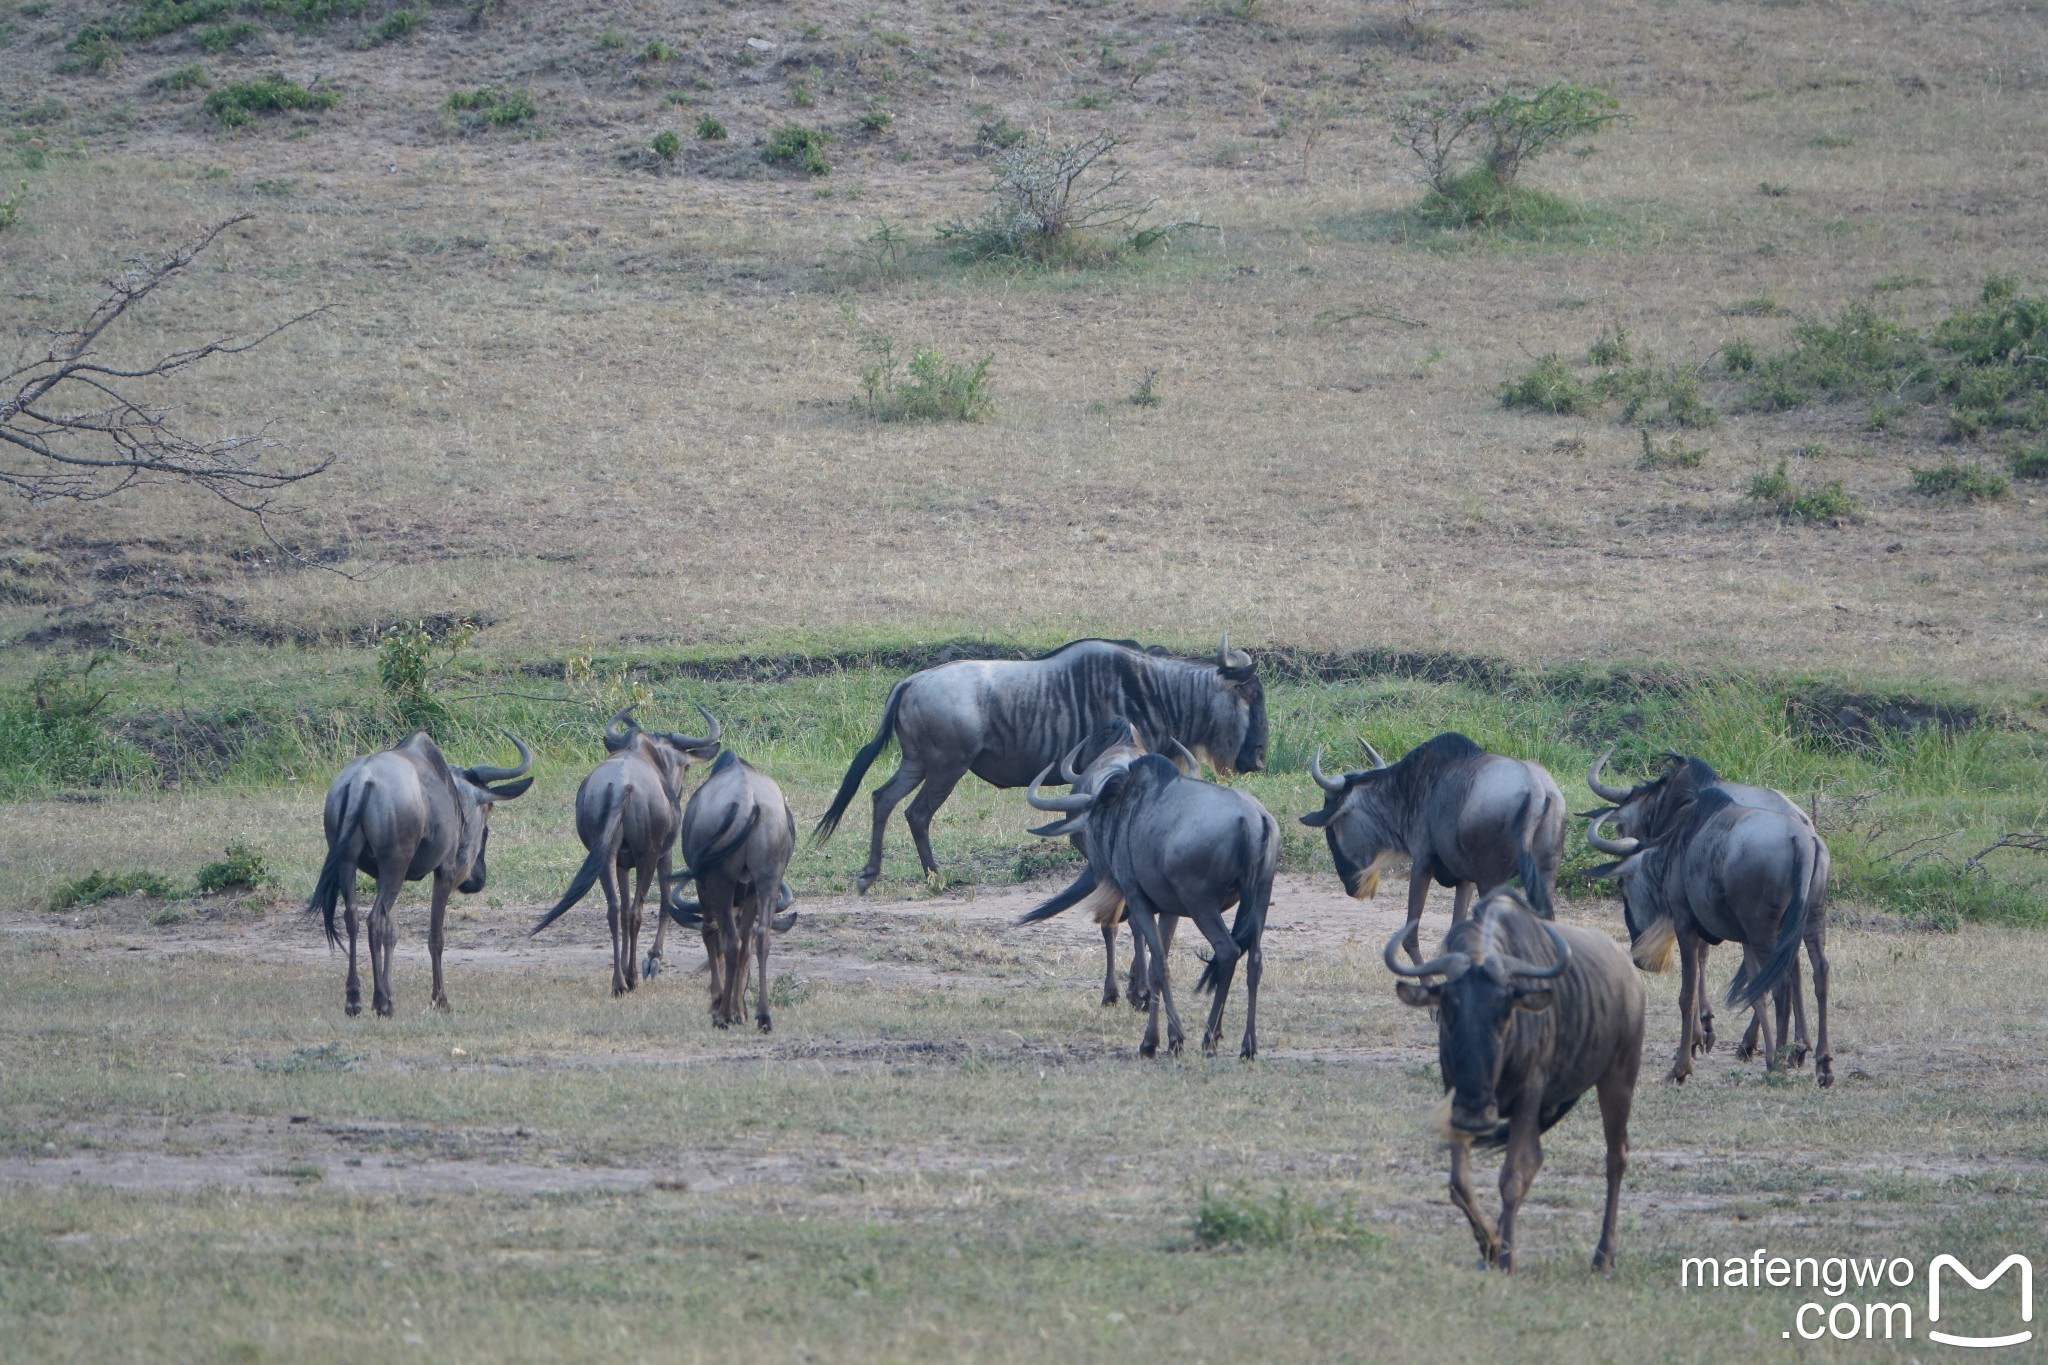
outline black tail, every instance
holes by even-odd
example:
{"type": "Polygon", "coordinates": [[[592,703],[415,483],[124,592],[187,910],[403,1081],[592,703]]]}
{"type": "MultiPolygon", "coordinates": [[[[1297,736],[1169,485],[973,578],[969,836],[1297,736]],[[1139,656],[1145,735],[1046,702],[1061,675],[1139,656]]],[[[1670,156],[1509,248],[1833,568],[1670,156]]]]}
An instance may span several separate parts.
{"type": "Polygon", "coordinates": [[[309,912],[316,909],[323,913],[325,934],[331,946],[339,946],[341,936],[336,926],[335,909],[346,879],[355,877],[360,854],[359,841],[362,807],[372,789],[367,781],[345,793],[342,814],[307,908],[309,912]],[[350,796],[356,797],[354,807],[347,804],[350,796]]]}
{"type": "Polygon", "coordinates": [[[1057,915],[1088,898],[1096,889],[1098,882],[1092,866],[1088,866],[1063,889],[1025,914],[1016,922],[1021,925],[1043,921],[1057,915]]]}
{"type": "Polygon", "coordinates": [[[893,689],[888,699],[881,725],[874,738],[857,752],[829,808],[819,821],[812,835],[812,844],[821,844],[830,838],[858,790],[868,770],[894,732],[900,698],[911,680],[907,679],[893,689]]]}
{"type": "Polygon", "coordinates": [[[598,881],[607,860],[616,859],[623,834],[624,801],[614,794],[612,807],[604,814],[598,834],[581,866],[562,897],[529,931],[529,936],[536,935],[582,899],[598,881]]]}
{"type": "MultiPolygon", "coordinates": [[[[1239,850],[1246,869],[1231,933],[1232,940],[1242,955],[1251,951],[1260,942],[1270,901],[1271,879],[1266,875],[1267,849],[1266,832],[1262,823],[1256,835],[1250,833],[1241,825],[1239,850]]],[[[1206,993],[1215,988],[1220,975],[1213,956],[1206,964],[1196,984],[1196,993],[1206,993]]]]}
{"type": "Polygon", "coordinates": [[[1747,976],[1746,963],[1731,983],[1725,1002],[1731,1006],[1753,1006],[1778,985],[1794,966],[1804,934],[1804,928],[1809,906],[1808,890],[1814,868],[1813,836],[1801,832],[1794,836],[1795,858],[1795,882],[1793,896],[1783,915],[1777,940],[1763,966],[1753,979],[1747,976]]]}
{"type": "Polygon", "coordinates": [[[1533,911],[1546,921],[1555,917],[1549,890],[1534,856],[1534,834],[1550,810],[1550,797],[1546,795],[1542,806],[1531,819],[1531,796],[1525,795],[1517,819],[1519,830],[1517,873],[1523,885],[1524,896],[1533,911]]]}

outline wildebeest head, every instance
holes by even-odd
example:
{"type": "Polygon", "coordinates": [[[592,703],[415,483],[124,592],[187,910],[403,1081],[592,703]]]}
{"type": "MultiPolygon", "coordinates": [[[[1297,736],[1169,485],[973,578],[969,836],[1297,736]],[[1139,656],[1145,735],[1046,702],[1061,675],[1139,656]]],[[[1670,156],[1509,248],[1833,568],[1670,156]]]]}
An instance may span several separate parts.
{"type": "MultiPolygon", "coordinates": [[[[1086,826],[1087,812],[1102,798],[1114,796],[1125,772],[1148,753],[1134,726],[1119,716],[1104,722],[1091,736],[1064,756],[1058,764],[1060,778],[1072,786],[1072,793],[1063,797],[1045,796],[1041,789],[1053,774],[1055,764],[1045,767],[1027,790],[1027,802],[1036,809],[1061,812],[1066,818],[1030,830],[1041,837],[1078,834],[1086,826]],[[1081,756],[1093,748],[1095,755],[1085,768],[1076,768],[1081,756]]],[[[1165,755],[1179,775],[1193,778],[1199,769],[1195,756],[1176,739],[1169,739],[1165,755]]]]}
{"type": "Polygon", "coordinates": [[[1359,741],[1373,765],[1370,769],[1348,771],[1336,777],[1327,776],[1320,767],[1321,748],[1312,757],[1311,774],[1326,796],[1323,809],[1300,816],[1302,825],[1323,829],[1337,870],[1348,894],[1360,900],[1375,896],[1382,870],[1399,852],[1402,840],[1399,824],[1401,812],[1392,797],[1396,771],[1361,737],[1359,741]]]}
{"type": "Polygon", "coordinates": [[[694,762],[708,762],[717,757],[721,748],[722,725],[700,704],[694,704],[710,727],[706,736],[696,737],[680,733],[643,730],[632,717],[638,703],[619,710],[607,723],[603,737],[607,752],[615,754],[625,750],[638,734],[671,753],[685,767],[694,762]]]}
{"type": "Polygon", "coordinates": [[[519,753],[519,763],[512,767],[485,765],[451,769],[456,777],[456,796],[461,809],[462,834],[456,864],[469,870],[456,889],[468,895],[482,890],[486,882],[485,851],[488,839],[488,820],[490,809],[497,801],[517,798],[529,789],[534,779],[528,774],[532,763],[531,751],[517,736],[505,731],[519,753]]]}
{"type": "Polygon", "coordinates": [[[1592,792],[1613,805],[1612,821],[1624,837],[1656,840],[1684,820],[1689,806],[1699,795],[1718,784],[1719,775],[1706,761],[1672,752],[1666,753],[1667,767],[1656,779],[1625,788],[1602,781],[1602,770],[1615,751],[1612,744],[1590,768],[1587,781],[1592,792]]]}
{"type": "Polygon", "coordinates": [[[1615,879],[1631,943],[1631,957],[1640,968],[1654,973],[1668,970],[1675,943],[1675,932],[1661,879],[1662,858],[1673,856],[1706,825],[1735,803],[1726,791],[1710,787],[1689,800],[1681,821],[1662,830],[1656,838],[1634,837],[1607,838],[1601,828],[1616,812],[1602,810],[1590,816],[1587,832],[1587,844],[1617,860],[1588,870],[1591,877],[1615,879]]]}
{"type": "Polygon", "coordinates": [[[1388,940],[1382,958],[1397,976],[1396,995],[1406,1005],[1436,1009],[1443,1080],[1450,1095],[1449,1124],[1454,1133],[1469,1136],[1493,1133],[1500,1123],[1497,1092],[1506,1055],[1506,1040],[1515,1010],[1540,1011],[1550,1007],[1555,997],[1550,982],[1562,974],[1571,959],[1569,946],[1551,923],[1533,916],[1517,893],[1502,888],[1484,898],[1471,919],[1454,926],[1438,956],[1414,968],[1396,958],[1407,931],[1405,925],[1388,940]],[[1498,945],[1502,914],[1527,913],[1548,934],[1555,951],[1555,963],[1544,968],[1519,959],[1498,945]]]}
{"type": "Polygon", "coordinates": [[[1218,696],[1218,732],[1235,740],[1234,750],[1225,742],[1222,753],[1212,745],[1208,753],[1214,765],[1240,773],[1261,772],[1266,764],[1268,733],[1265,699],[1254,659],[1245,651],[1230,649],[1226,632],[1219,648],[1215,677],[1218,696]]]}

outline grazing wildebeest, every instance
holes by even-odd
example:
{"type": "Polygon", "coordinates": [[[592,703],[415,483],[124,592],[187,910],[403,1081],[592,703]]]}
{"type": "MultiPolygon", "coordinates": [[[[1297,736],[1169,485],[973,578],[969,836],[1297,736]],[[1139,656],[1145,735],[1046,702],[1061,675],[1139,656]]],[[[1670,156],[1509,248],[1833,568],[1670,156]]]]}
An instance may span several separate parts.
{"type": "Polygon", "coordinates": [[[1419,923],[1431,880],[1454,890],[1453,923],[1462,921],[1477,890],[1501,885],[1515,875],[1522,855],[1533,855],[1539,876],[1526,887],[1530,903],[1540,915],[1549,916],[1561,852],[1566,806],[1553,778],[1540,764],[1486,752],[1464,735],[1448,731],[1422,743],[1390,766],[1361,738],[1374,767],[1329,778],[1320,767],[1320,750],[1312,757],[1311,773],[1326,795],[1323,809],[1300,817],[1303,825],[1322,828],[1344,887],[1353,898],[1370,898],[1376,891],[1382,866],[1399,854],[1411,858],[1405,934],[1409,957],[1419,963],[1419,923]]]}
{"type": "Polygon", "coordinates": [[[1161,1004],[1168,1015],[1168,1053],[1179,1054],[1184,1037],[1167,981],[1166,952],[1179,916],[1192,918],[1213,950],[1196,988],[1216,992],[1201,1042],[1204,1053],[1213,1052],[1221,1036],[1222,1017],[1238,958],[1247,962],[1247,1018],[1240,1056],[1256,1056],[1256,1007],[1262,964],[1261,941],[1279,850],[1278,824],[1256,800],[1243,792],[1184,776],[1167,757],[1146,753],[1105,774],[1093,788],[1057,797],[1041,795],[1040,786],[1053,772],[1050,764],[1033,782],[1026,796],[1033,808],[1065,812],[1071,817],[1038,831],[1049,836],[1085,829],[1085,848],[1098,880],[1121,891],[1134,933],[1143,936],[1148,960],[1151,994],[1141,1056],[1156,1055],[1161,1004]],[[1221,914],[1235,904],[1238,912],[1227,932],[1221,914]]]}
{"type": "Polygon", "coordinates": [[[771,1031],[769,954],[770,934],[788,926],[795,916],[777,923],[775,914],[790,904],[784,875],[794,850],[795,820],[778,785],[728,750],[720,756],[685,808],[679,844],[687,870],[677,875],[696,881],[698,900],[665,902],[670,916],[682,924],[697,923],[703,936],[710,968],[713,1024],[721,1029],[739,1021],[744,1011],[748,947],[753,947],[759,970],[756,1022],[763,1033],[771,1031]]]}
{"type": "Polygon", "coordinates": [[[1520,893],[1503,886],[1482,897],[1469,920],[1453,925],[1438,955],[1420,966],[1404,966],[1396,956],[1407,930],[1398,930],[1385,942],[1383,961],[1402,981],[1395,987],[1402,1003],[1436,1010],[1440,1072],[1446,1095],[1445,1131],[1451,1146],[1450,1196],[1469,1221],[1486,1265],[1512,1272],[1515,1216],[1542,1163],[1541,1136],[1570,1111],[1588,1088],[1596,1088],[1606,1140],[1606,1200],[1602,1229],[1592,1263],[1595,1271],[1611,1270],[1620,1185],[1627,1165],[1627,1127],[1640,1065],[1645,1009],[1644,989],[1624,954],[1604,934],[1538,919],[1520,893]],[[1499,1184],[1502,1208],[1497,1232],[1476,1204],[1469,1177],[1470,1148],[1506,1146],[1499,1184]]]}
{"type": "MultiPolygon", "coordinates": [[[[1024,924],[1045,919],[1078,905],[1086,909],[1101,929],[1105,952],[1105,976],[1101,1003],[1107,1007],[1119,1001],[1114,954],[1118,923],[1124,919],[1124,899],[1119,889],[1101,880],[1091,862],[1064,888],[1021,919],[1024,924]]],[[[1133,725],[1121,716],[1106,721],[1062,763],[1061,777],[1076,791],[1094,791],[1111,772],[1118,771],[1147,750],[1133,725]]],[[[1133,1007],[1143,1011],[1150,1006],[1144,940],[1134,929],[1129,994],[1133,1007]]],[[[1184,776],[1195,777],[1197,762],[1185,747],[1171,740],[1170,755],[1184,776]]],[[[1069,836],[1075,848],[1088,857],[1085,820],[1069,836]]],[[[1043,835],[1055,831],[1051,824],[1033,832],[1043,835]]]]}
{"type": "Polygon", "coordinates": [[[360,1014],[355,886],[358,869],[375,877],[377,890],[367,921],[376,1014],[392,1015],[391,956],[396,936],[392,910],[404,883],[433,874],[429,944],[432,961],[432,1004],[449,1009],[442,969],[445,909],[451,890],[475,893],[485,886],[487,825],[492,804],[522,795],[530,785],[531,752],[521,740],[508,734],[520,754],[517,767],[452,767],[425,731],[416,731],[394,748],[353,760],[338,774],[325,800],[324,827],[329,849],[307,909],[320,909],[329,944],[340,944],[334,914],[337,898],[344,905],[349,955],[345,1008],[349,1016],[360,1014]]]}
{"type": "MultiPolygon", "coordinates": [[[[1627,787],[1605,783],[1600,775],[1615,749],[1611,745],[1588,771],[1588,787],[1613,807],[1611,811],[1590,812],[1588,818],[1606,818],[1620,837],[1656,842],[1681,825],[1696,796],[1713,788],[1725,792],[1736,805],[1783,814],[1813,830],[1812,817],[1787,795],[1774,789],[1725,780],[1702,759],[1668,751],[1666,771],[1653,780],[1627,787]]],[[[1651,972],[1668,971],[1676,942],[1670,920],[1659,918],[1638,930],[1631,925],[1632,955],[1639,966],[1651,972]]],[[[1809,1050],[1806,1015],[1797,962],[1776,994],[1779,1034],[1785,1036],[1788,1008],[1794,1019],[1797,1039],[1790,1059],[1795,1067],[1803,1064],[1809,1050]]],[[[1824,906],[1832,861],[1824,841],[1817,844],[1817,857],[1808,893],[1811,947],[1824,960],[1824,906]]],[[[1698,992],[1700,1015],[1694,1046],[1708,1052],[1714,1045],[1713,1014],[1707,991],[1698,992]]],[[[1761,1031],[1754,1016],[1736,1053],[1744,1061],[1753,1055],[1761,1031]]],[[[1699,970],[1704,981],[1708,954],[1706,944],[1700,944],[1699,970]]]]}
{"type": "Polygon", "coordinates": [[[1744,962],[1728,990],[1728,1003],[1754,1008],[1768,1067],[1780,1065],[1779,1041],[1760,1001],[1788,977],[1803,941],[1812,960],[1817,1018],[1816,1078],[1823,1087],[1832,1083],[1827,1013],[1828,969],[1823,950],[1822,910],[1811,891],[1823,846],[1809,825],[1784,813],[1738,805],[1727,792],[1710,788],[1694,798],[1683,822],[1656,842],[1602,837],[1598,816],[1589,823],[1588,844],[1622,861],[1598,872],[1618,879],[1631,936],[1638,936],[1658,918],[1669,919],[1681,959],[1681,1034],[1677,1057],[1667,1079],[1681,1084],[1691,1073],[1699,1020],[1702,946],[1728,941],[1744,945],[1744,962]]]}
{"type": "MultiPolygon", "coordinates": [[[[706,737],[642,730],[632,718],[633,706],[621,710],[608,721],[602,738],[609,755],[580,784],[575,803],[577,832],[589,853],[562,897],[533,927],[529,934],[538,934],[600,883],[605,894],[613,957],[612,995],[621,995],[638,985],[637,946],[649,881],[659,876],[659,906],[667,901],[673,876],[673,846],[680,821],[682,781],[689,765],[716,757],[722,727],[702,706],[697,707],[711,727],[706,737]],[[629,869],[635,873],[630,891],[622,890],[620,881],[629,869]]],[[[653,975],[660,957],[661,925],[647,957],[648,975],[653,975]]]]}
{"type": "Polygon", "coordinates": [[[1125,716],[1148,749],[1157,752],[1174,736],[1220,771],[1252,772],[1264,768],[1267,730],[1263,691],[1250,655],[1229,648],[1226,634],[1214,664],[1198,664],[1154,655],[1129,642],[1082,639],[1031,661],[956,661],[920,671],[892,689],[877,735],[857,753],[813,837],[820,843],[831,836],[873,762],[893,734],[901,747],[901,766],[873,795],[874,814],[869,859],[855,886],[864,893],[880,875],[884,830],[893,807],[922,784],[905,817],[928,878],[939,875],[929,838],[930,820],[958,782],[969,771],[999,789],[1024,786],[1111,716],[1125,716]]]}

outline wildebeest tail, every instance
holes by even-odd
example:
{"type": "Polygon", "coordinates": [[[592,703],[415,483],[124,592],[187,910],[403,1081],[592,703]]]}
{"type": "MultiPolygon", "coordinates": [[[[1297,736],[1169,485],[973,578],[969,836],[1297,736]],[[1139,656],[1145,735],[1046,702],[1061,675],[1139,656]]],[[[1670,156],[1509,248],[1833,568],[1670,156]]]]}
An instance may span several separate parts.
{"type": "Polygon", "coordinates": [[[336,905],[343,889],[343,878],[355,876],[360,853],[362,809],[371,790],[370,782],[366,781],[345,791],[342,815],[307,908],[309,912],[318,908],[323,914],[325,934],[330,945],[338,946],[341,940],[335,917],[336,905]]]}
{"type": "Polygon", "coordinates": [[[1746,963],[1731,983],[1727,997],[1730,1006],[1753,1006],[1776,987],[1793,968],[1803,939],[1805,922],[1809,908],[1809,884],[1812,880],[1815,856],[1812,835],[1802,831],[1793,837],[1795,853],[1795,875],[1793,893],[1782,918],[1777,940],[1763,966],[1754,977],[1748,977],[1746,963]]]}
{"type": "MultiPolygon", "coordinates": [[[[1248,953],[1260,942],[1270,901],[1271,883],[1268,850],[1269,831],[1262,820],[1254,830],[1249,823],[1240,823],[1239,854],[1245,869],[1230,937],[1241,955],[1248,953]]],[[[1197,993],[1206,993],[1216,986],[1219,974],[1216,962],[1212,956],[1196,983],[1197,993]]]]}
{"type": "Polygon", "coordinates": [[[623,838],[624,802],[616,792],[601,824],[599,834],[563,896],[529,931],[529,936],[536,935],[582,899],[598,881],[607,860],[616,859],[623,838]]]}
{"type": "Polygon", "coordinates": [[[1524,896],[1533,911],[1545,920],[1555,918],[1548,888],[1543,878],[1534,853],[1534,842],[1537,830],[1548,814],[1551,798],[1545,794],[1542,806],[1531,813],[1532,797],[1525,795],[1516,820],[1519,828],[1517,862],[1517,873],[1523,885],[1524,896]]]}
{"type": "Polygon", "coordinates": [[[823,843],[831,837],[846,810],[857,793],[868,770],[894,732],[900,699],[912,679],[906,679],[895,686],[888,699],[880,727],[872,740],[857,752],[831,804],[814,829],[812,837],[813,844],[823,843]]]}
{"type": "Polygon", "coordinates": [[[1078,876],[1059,892],[1021,916],[1017,923],[1026,924],[1046,920],[1082,902],[1094,892],[1098,883],[1093,867],[1084,867],[1078,876]]]}

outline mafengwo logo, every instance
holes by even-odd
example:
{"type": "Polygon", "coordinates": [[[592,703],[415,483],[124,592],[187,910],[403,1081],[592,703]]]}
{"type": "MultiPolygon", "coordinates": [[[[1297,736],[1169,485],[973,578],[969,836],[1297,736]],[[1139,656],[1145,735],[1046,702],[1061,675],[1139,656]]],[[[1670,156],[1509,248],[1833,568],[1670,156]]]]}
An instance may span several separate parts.
{"type": "Polygon", "coordinates": [[[1947,1345],[1976,1348],[1992,1348],[2024,1344],[2033,1338],[2030,1329],[1995,1337],[1982,1337],[1953,1335],[1933,1328],[1941,1314],[1942,1274],[1945,1269],[1952,1270],[1974,1289],[1987,1290],[2010,1270],[2018,1270],[2020,1321],[2030,1323],[2032,1319],[2032,1267],[2029,1258],[2016,1253],[2007,1258],[1985,1277],[1980,1278],[1955,1257],[1945,1254],[1939,1255],[1930,1263],[1928,1273],[1928,1339],[1947,1345]]]}
{"type": "MultiPolygon", "coordinates": [[[[1921,1279],[1915,1264],[1905,1257],[1782,1257],[1759,1248],[1749,1257],[1682,1259],[1680,1289],[1811,1289],[1821,1296],[1800,1304],[1782,1338],[1807,1342],[1911,1339],[1915,1337],[1915,1282],[1921,1279]]],[[[1985,1350],[2023,1345],[2033,1341],[2033,1265],[2027,1256],[2015,1252],[1981,1277],[1954,1255],[1939,1254],[1926,1263],[1924,1339],[1944,1346],[1985,1350]],[[2016,1305],[2000,1283],[2010,1275],[2017,1289],[2016,1305]],[[1948,1328],[1941,1326],[1947,1309],[1948,1328]]]]}

